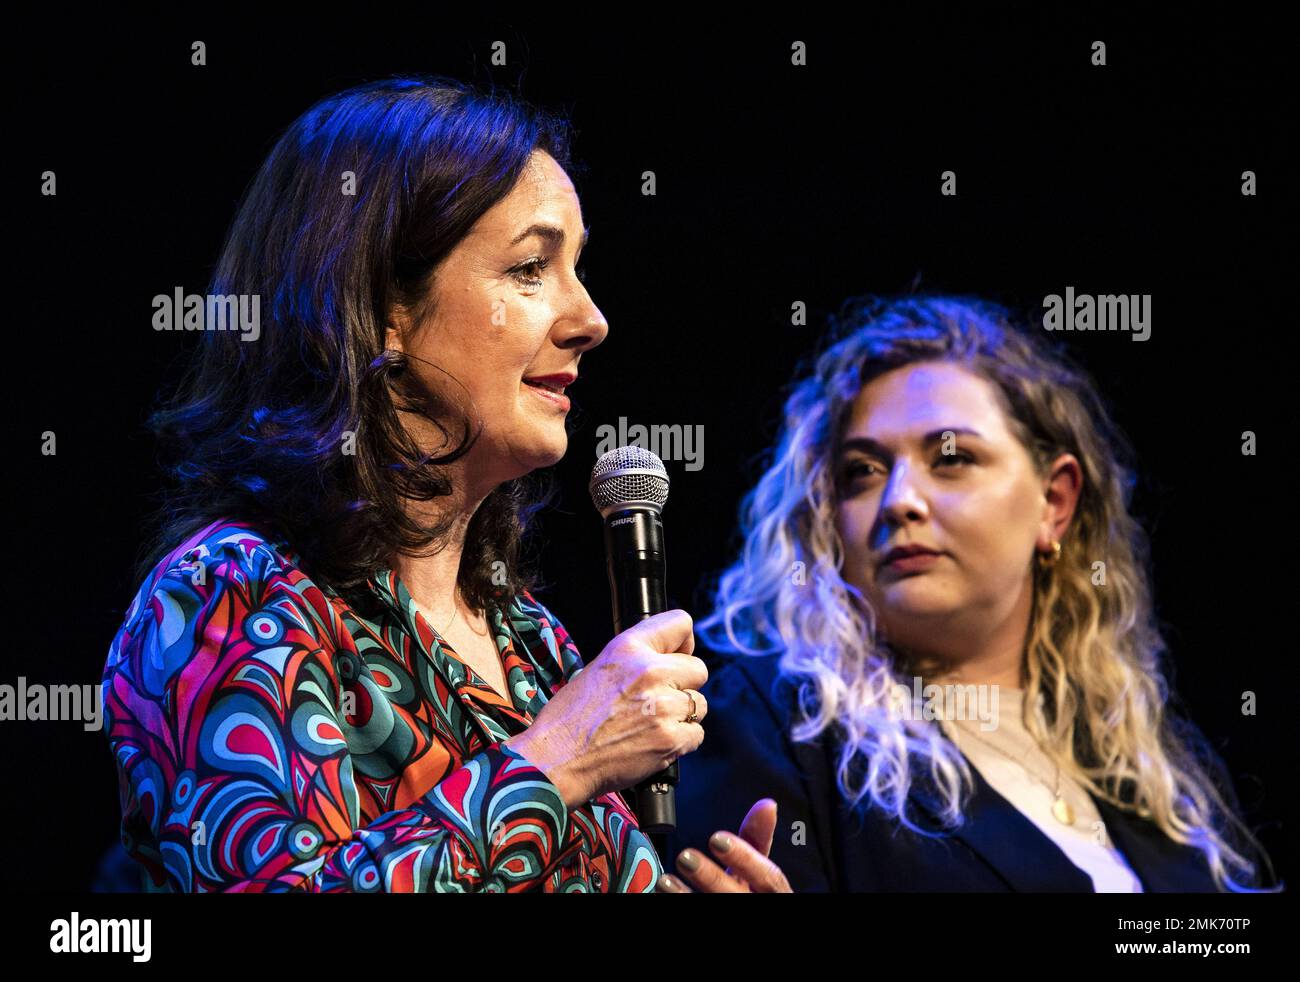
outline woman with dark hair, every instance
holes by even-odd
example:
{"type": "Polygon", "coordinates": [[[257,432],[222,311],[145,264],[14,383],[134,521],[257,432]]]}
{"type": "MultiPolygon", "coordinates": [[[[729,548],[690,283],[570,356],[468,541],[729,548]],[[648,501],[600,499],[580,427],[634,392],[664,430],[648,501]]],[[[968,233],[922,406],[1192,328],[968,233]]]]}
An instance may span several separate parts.
{"type": "Polygon", "coordinates": [[[755,794],[772,795],[780,821],[771,854],[797,889],[867,891],[1200,891],[1253,889],[1260,872],[1226,769],[1193,725],[1171,711],[1149,581],[1145,532],[1128,510],[1135,474],[1129,449],[1086,374],[997,305],[967,298],[912,296],[848,302],[811,371],[793,386],[770,465],[742,504],[742,555],[719,579],[713,611],[698,627],[710,649],[710,740],[681,764],[678,834],[688,843],[735,819],[755,794]]]}
{"type": "MultiPolygon", "coordinates": [[[[264,322],[245,334],[206,330],[191,372],[151,423],[177,458],[139,590],[110,649],[104,677],[106,731],[118,766],[124,847],[149,873],[149,888],[185,891],[652,891],[660,877],[659,859],[618,792],[699,746],[707,707],[688,614],[664,612],[617,636],[586,669],[561,623],[533,596],[520,545],[531,514],[545,499],[529,476],[564,456],[569,396],[582,354],[601,343],[609,329],[576,270],[586,233],[570,176],[566,124],[501,95],[483,95],[451,80],[422,78],[372,82],[320,101],[278,139],[239,207],[209,289],[211,297],[259,298],[264,322]]],[[[771,862],[743,840],[734,851],[761,889],[771,862]]]]}

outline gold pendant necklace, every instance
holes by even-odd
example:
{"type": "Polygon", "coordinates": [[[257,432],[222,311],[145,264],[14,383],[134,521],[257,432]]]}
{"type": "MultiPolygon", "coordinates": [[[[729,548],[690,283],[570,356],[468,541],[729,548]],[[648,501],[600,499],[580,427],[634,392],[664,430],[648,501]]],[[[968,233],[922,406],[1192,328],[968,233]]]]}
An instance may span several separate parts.
{"type": "MultiPolygon", "coordinates": [[[[1051,807],[1051,812],[1054,818],[1063,824],[1071,826],[1075,823],[1076,817],[1074,809],[1062,794],[1061,787],[1059,762],[1056,763],[1056,774],[1054,786],[1048,783],[1028,768],[1023,759],[1015,759],[1004,751],[966,727],[959,727],[962,731],[972,736],[1001,755],[1022,767],[1027,774],[1054,793],[1054,801],[1051,807]]],[[[956,725],[956,720],[952,720],[953,724],[956,725]]]]}
{"type": "Polygon", "coordinates": [[[1058,790],[1056,799],[1052,807],[1052,813],[1057,820],[1067,825],[1073,825],[1075,821],[1075,814],[1073,809],[1067,801],[1062,797],[1058,790]]]}

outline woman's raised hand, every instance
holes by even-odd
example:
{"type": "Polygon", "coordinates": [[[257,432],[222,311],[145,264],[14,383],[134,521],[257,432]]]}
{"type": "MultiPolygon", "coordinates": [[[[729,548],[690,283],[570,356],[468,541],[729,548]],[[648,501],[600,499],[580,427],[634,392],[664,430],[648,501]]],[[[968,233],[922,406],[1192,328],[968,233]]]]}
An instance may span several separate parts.
{"type": "Polygon", "coordinates": [[[704,661],[694,656],[693,620],[685,610],[676,609],[654,615],[614,637],[600,655],[562,685],[525,731],[506,740],[506,745],[540,769],[559,790],[567,807],[575,807],[607,792],[630,787],[700,746],[705,732],[698,721],[707,714],[707,702],[698,690],[709,677],[704,661]],[[693,708],[695,721],[686,722],[693,708]]]}
{"type": "Polygon", "coordinates": [[[720,862],[727,864],[725,869],[694,849],[684,849],[677,855],[677,876],[666,874],[659,879],[658,892],[681,893],[693,892],[683,879],[702,892],[793,892],[786,877],[779,867],[768,857],[776,828],[777,808],[775,800],[764,798],[753,805],[741,825],[738,835],[722,831],[716,832],[709,838],[709,848],[720,862]]]}

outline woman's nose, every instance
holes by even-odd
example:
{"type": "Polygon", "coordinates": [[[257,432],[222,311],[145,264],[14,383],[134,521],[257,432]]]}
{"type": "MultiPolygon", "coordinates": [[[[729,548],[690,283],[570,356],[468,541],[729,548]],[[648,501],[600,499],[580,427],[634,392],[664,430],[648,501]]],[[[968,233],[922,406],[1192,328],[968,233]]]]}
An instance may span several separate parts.
{"type": "Polygon", "coordinates": [[[560,347],[575,348],[581,351],[597,346],[604,341],[609,331],[609,326],[603,314],[595,304],[588,301],[586,308],[573,316],[565,319],[557,324],[561,336],[557,341],[560,347]]]}
{"type": "Polygon", "coordinates": [[[916,484],[911,467],[905,462],[900,460],[894,467],[882,497],[881,510],[884,517],[893,524],[900,524],[910,519],[914,520],[925,516],[927,508],[924,498],[916,484]]]}

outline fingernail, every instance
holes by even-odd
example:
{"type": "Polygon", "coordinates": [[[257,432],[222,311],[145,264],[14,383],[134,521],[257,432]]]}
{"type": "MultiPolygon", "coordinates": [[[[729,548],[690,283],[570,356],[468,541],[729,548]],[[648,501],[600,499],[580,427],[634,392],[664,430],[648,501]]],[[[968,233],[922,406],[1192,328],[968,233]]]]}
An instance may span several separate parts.
{"type": "Polygon", "coordinates": [[[700,864],[700,857],[692,850],[688,849],[682,851],[678,857],[678,863],[688,871],[693,872],[699,868],[700,864]]]}
{"type": "Polygon", "coordinates": [[[658,885],[659,889],[665,892],[685,892],[684,887],[677,880],[668,874],[662,874],[658,881],[658,885]]]}
{"type": "Polygon", "coordinates": [[[726,852],[730,850],[732,846],[732,841],[731,836],[723,832],[719,831],[714,833],[709,840],[711,847],[720,852],[726,852]]]}

